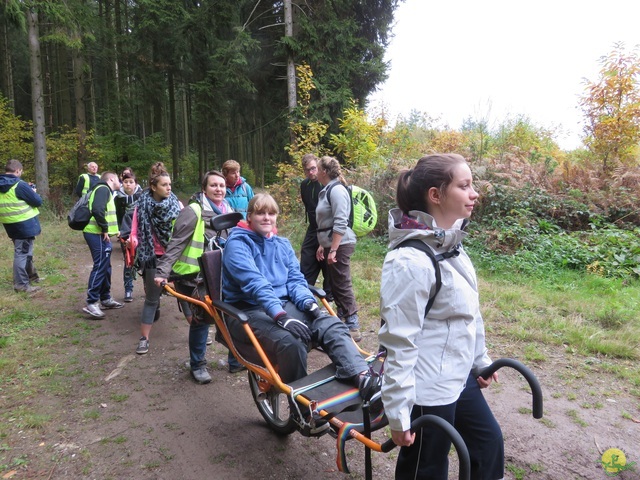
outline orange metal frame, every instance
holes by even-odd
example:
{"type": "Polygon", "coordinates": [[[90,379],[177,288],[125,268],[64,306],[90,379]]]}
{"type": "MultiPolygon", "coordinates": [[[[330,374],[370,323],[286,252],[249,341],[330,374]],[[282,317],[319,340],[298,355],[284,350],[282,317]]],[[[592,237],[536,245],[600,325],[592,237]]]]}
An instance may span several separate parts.
{"type": "MultiPolygon", "coordinates": [[[[254,347],[265,367],[260,366],[245,360],[237,349],[223,319],[219,309],[215,307],[215,303],[207,294],[204,301],[178,293],[169,284],[165,284],[164,288],[172,296],[199,306],[205,310],[214,320],[225,341],[236,358],[251,371],[258,375],[264,380],[264,392],[274,387],[284,394],[291,396],[293,390],[290,386],[282,382],[275,368],[264,351],[249,325],[243,321],[242,325],[244,330],[254,347]]],[[[353,428],[348,435],[357,440],[373,451],[382,452],[382,445],[372,440],[353,428]]],[[[339,430],[346,424],[334,416],[328,422],[339,430]]],[[[300,394],[296,399],[300,404],[308,408],[312,402],[300,394]]],[[[323,305],[331,315],[336,315],[326,300],[322,297],[321,301],[323,305]]],[[[366,357],[371,357],[370,353],[362,349],[356,344],[360,353],[366,357]]],[[[325,409],[318,412],[322,417],[330,415],[325,409]]],[[[261,382],[260,388],[262,391],[263,387],[261,382]]]]}

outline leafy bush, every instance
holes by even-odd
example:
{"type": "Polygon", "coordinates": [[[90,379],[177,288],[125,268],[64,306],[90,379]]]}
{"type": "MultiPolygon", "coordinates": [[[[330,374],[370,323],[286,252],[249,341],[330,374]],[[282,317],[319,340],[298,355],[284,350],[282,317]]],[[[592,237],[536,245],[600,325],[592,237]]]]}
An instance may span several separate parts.
{"type": "Polygon", "coordinates": [[[640,244],[637,239],[640,234],[640,229],[624,230],[608,224],[600,228],[595,225],[589,231],[566,232],[556,225],[545,220],[535,218],[530,214],[519,214],[498,218],[489,225],[475,225],[473,234],[467,243],[476,256],[483,262],[485,268],[495,271],[512,271],[537,277],[549,275],[554,276],[559,269],[574,269],[605,277],[640,277],[640,244]]]}

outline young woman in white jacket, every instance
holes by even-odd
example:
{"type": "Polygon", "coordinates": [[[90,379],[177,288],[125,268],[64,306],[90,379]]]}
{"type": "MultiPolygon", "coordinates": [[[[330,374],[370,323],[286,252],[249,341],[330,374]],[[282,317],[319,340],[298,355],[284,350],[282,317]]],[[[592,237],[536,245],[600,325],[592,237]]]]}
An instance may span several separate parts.
{"type": "Polygon", "coordinates": [[[448,479],[448,454],[451,444],[447,436],[437,427],[424,427],[417,436],[410,432],[411,421],[425,414],[433,414],[444,418],[460,432],[470,453],[473,479],[494,480],[503,478],[504,450],[502,432],[480,390],[499,378],[496,373],[486,381],[478,373],[491,363],[485,343],[485,329],[480,311],[476,275],[470,260],[460,243],[466,234],[463,230],[471,214],[478,195],[473,188],[471,171],[463,157],[455,154],[438,154],[422,157],[413,169],[401,173],[398,181],[397,196],[398,208],[389,212],[389,228],[390,248],[383,266],[381,288],[381,314],[383,321],[379,334],[380,344],[388,349],[382,387],[382,397],[394,442],[401,447],[396,468],[396,479],[448,479]],[[441,273],[441,287],[425,317],[425,309],[436,288],[434,263],[424,252],[412,247],[394,248],[407,239],[416,239],[425,243],[438,255],[458,249],[460,254],[439,262],[441,273]]]}

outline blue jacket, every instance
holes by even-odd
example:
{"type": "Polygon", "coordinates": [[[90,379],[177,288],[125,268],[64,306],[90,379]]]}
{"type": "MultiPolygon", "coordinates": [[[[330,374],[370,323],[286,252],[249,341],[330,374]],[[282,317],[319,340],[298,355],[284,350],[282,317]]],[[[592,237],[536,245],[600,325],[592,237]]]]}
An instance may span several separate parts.
{"type": "Polygon", "coordinates": [[[246,217],[249,201],[254,197],[254,193],[250,185],[246,181],[244,177],[240,178],[240,183],[233,187],[227,187],[225,199],[233,209],[236,212],[242,213],[244,218],[246,217]]]}
{"type": "Polygon", "coordinates": [[[232,229],[226,242],[223,256],[222,289],[224,301],[231,303],[242,302],[261,307],[272,319],[283,311],[283,301],[291,300],[299,310],[304,311],[304,303],[309,300],[315,301],[300,270],[299,262],[288,239],[275,235],[269,238],[264,237],[243,226],[239,226],[232,229]]]}
{"type": "MultiPolygon", "coordinates": [[[[33,208],[39,208],[42,204],[42,198],[33,190],[29,184],[12,174],[4,174],[0,176],[0,193],[5,194],[17,183],[15,194],[18,198],[24,201],[33,208]]],[[[34,237],[41,233],[41,228],[38,215],[25,221],[9,224],[4,224],[7,235],[12,239],[26,239],[34,237]]]]}

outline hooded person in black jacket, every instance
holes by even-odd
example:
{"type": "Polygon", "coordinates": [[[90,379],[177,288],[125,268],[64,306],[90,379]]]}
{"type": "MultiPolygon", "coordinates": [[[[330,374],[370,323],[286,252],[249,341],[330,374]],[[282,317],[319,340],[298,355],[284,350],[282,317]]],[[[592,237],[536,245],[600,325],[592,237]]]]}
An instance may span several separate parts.
{"type": "Polygon", "coordinates": [[[7,162],[4,175],[0,175],[0,221],[14,244],[13,283],[15,292],[36,293],[40,288],[30,284],[39,282],[39,277],[33,263],[33,252],[35,237],[41,233],[38,208],[42,203],[42,198],[35,192],[35,186],[20,179],[23,167],[20,161],[12,159],[7,162]]]}

